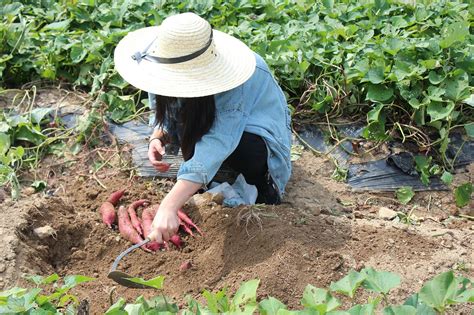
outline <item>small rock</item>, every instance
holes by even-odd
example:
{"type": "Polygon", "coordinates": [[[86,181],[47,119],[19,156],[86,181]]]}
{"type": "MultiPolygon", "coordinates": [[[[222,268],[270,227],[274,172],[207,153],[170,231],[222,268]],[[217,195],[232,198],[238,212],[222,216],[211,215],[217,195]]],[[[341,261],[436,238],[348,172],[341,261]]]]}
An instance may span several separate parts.
{"type": "Polygon", "coordinates": [[[0,263],[0,273],[3,273],[6,269],[6,264],[4,263],[0,263]]]}
{"type": "Polygon", "coordinates": [[[46,226],[35,228],[33,232],[38,238],[43,239],[47,238],[51,236],[54,238],[58,237],[57,236],[57,232],[51,226],[47,225],[46,226]]]}
{"type": "Polygon", "coordinates": [[[95,190],[97,191],[90,191],[86,193],[87,198],[91,200],[92,200],[96,199],[99,193],[99,191],[95,190]]]}
{"type": "Polygon", "coordinates": [[[354,217],[359,219],[364,218],[364,215],[359,211],[354,211],[354,217]]]}
{"type": "Polygon", "coordinates": [[[36,191],[34,187],[27,187],[23,189],[22,192],[24,195],[29,196],[35,193],[36,191]]]}
{"type": "Polygon", "coordinates": [[[119,242],[121,239],[121,237],[120,236],[116,236],[115,239],[115,241],[119,242]]]}
{"type": "Polygon", "coordinates": [[[99,276],[99,274],[100,273],[97,272],[93,273],[93,277],[96,278],[100,277],[99,276]]]}
{"type": "Polygon", "coordinates": [[[391,238],[389,238],[388,241],[390,244],[394,244],[396,242],[391,238]]]}
{"type": "Polygon", "coordinates": [[[387,220],[390,220],[396,217],[398,213],[386,207],[380,207],[378,211],[378,214],[379,218],[387,220]]]}

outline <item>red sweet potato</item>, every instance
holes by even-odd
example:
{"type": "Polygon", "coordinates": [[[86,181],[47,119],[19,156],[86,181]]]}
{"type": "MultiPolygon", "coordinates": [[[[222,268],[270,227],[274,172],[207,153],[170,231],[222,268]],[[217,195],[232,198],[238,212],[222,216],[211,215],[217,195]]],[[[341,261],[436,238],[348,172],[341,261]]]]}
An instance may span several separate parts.
{"type": "Polygon", "coordinates": [[[179,270],[181,271],[185,271],[191,268],[192,268],[192,264],[191,261],[187,260],[188,261],[185,261],[180,265],[179,270]]]}
{"type": "Polygon", "coordinates": [[[185,227],[186,225],[194,227],[198,232],[201,235],[203,235],[202,231],[200,230],[198,226],[197,227],[188,216],[180,209],[178,211],[178,216],[183,222],[185,227]]]}
{"type": "MultiPolygon", "coordinates": [[[[118,210],[118,225],[121,236],[125,239],[128,240],[134,244],[136,244],[142,241],[144,241],[143,240],[136,230],[134,228],[131,223],[129,215],[125,207],[121,206],[120,206],[118,210]]],[[[148,249],[146,248],[142,248],[146,250],[148,249]]]]}
{"type": "MultiPolygon", "coordinates": [[[[142,223],[143,233],[144,237],[148,237],[148,236],[151,232],[151,226],[158,207],[159,206],[152,206],[154,207],[149,207],[143,210],[142,215],[142,223]]],[[[155,241],[150,241],[146,246],[149,250],[154,251],[156,251],[162,248],[162,244],[159,243],[155,241]]]]}
{"type": "Polygon", "coordinates": [[[110,202],[106,201],[101,206],[99,210],[102,218],[103,223],[107,225],[110,229],[112,226],[113,223],[114,225],[116,218],[116,214],[114,206],[110,202]]]}
{"type": "Polygon", "coordinates": [[[134,202],[129,206],[127,210],[131,220],[132,225],[140,235],[143,235],[142,224],[136,213],[136,209],[140,206],[147,206],[149,202],[147,201],[149,200],[141,199],[134,202]]]}
{"type": "Polygon", "coordinates": [[[109,202],[114,206],[116,206],[119,200],[123,195],[125,191],[124,189],[117,191],[111,194],[107,200],[109,202]]]}
{"type": "Polygon", "coordinates": [[[182,242],[180,236],[177,234],[176,234],[172,236],[171,237],[169,241],[172,243],[179,249],[182,247],[182,242]]]}

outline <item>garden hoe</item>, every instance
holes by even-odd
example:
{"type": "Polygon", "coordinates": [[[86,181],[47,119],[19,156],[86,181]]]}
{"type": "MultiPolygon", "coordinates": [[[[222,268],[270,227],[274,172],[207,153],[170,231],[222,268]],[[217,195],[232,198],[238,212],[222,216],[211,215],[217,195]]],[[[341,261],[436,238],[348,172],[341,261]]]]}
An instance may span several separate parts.
{"type": "Polygon", "coordinates": [[[149,289],[151,287],[136,283],[127,279],[134,277],[126,273],[118,270],[116,270],[118,265],[122,258],[128,254],[132,251],[148,243],[151,240],[147,238],[146,239],[137,244],[130,247],[118,255],[112,265],[110,272],[108,273],[108,277],[116,282],[121,285],[130,288],[149,289]]]}

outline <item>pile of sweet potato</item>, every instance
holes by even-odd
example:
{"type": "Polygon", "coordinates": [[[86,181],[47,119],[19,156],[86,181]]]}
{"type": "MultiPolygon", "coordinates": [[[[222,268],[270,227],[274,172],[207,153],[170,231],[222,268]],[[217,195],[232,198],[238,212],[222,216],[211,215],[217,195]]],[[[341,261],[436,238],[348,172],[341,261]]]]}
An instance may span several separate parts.
{"type": "MultiPolygon", "coordinates": [[[[111,194],[109,198],[102,204],[99,210],[103,221],[110,229],[118,221],[118,228],[122,237],[135,244],[139,243],[151,233],[153,220],[160,205],[149,206],[150,202],[148,200],[142,199],[132,202],[127,208],[120,206],[117,212],[115,209],[126,190],[120,190],[111,194]],[[142,211],[141,218],[136,214],[139,207],[147,207],[142,211]]],[[[192,228],[194,228],[202,235],[201,231],[183,211],[179,209],[178,214],[180,222],[180,227],[187,233],[193,236],[192,228]]],[[[165,248],[169,247],[167,243],[161,244],[153,241],[146,244],[142,249],[153,252],[165,248]]],[[[168,240],[178,248],[182,248],[182,241],[179,235],[175,234],[168,240]]]]}

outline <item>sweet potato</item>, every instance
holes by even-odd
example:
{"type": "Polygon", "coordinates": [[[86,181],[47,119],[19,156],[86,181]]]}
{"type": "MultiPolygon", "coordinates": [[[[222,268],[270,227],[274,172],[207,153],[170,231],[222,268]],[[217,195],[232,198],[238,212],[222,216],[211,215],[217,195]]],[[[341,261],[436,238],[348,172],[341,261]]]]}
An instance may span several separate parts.
{"type": "Polygon", "coordinates": [[[123,195],[125,192],[125,190],[123,189],[121,190],[119,190],[111,194],[107,200],[109,202],[114,206],[116,206],[119,200],[123,195]]]}
{"type": "Polygon", "coordinates": [[[134,202],[129,206],[127,210],[131,220],[132,225],[140,235],[143,235],[142,224],[136,213],[136,209],[140,206],[147,206],[149,202],[150,201],[143,199],[141,199],[134,202]]]}
{"type": "MultiPolygon", "coordinates": [[[[151,232],[151,226],[155,215],[158,208],[158,206],[152,206],[154,207],[149,207],[143,210],[142,215],[142,223],[143,233],[144,237],[148,237],[148,236],[151,232]]],[[[149,250],[154,251],[156,251],[162,248],[162,244],[159,243],[155,241],[150,241],[146,246],[149,250]]]]}
{"type": "Polygon", "coordinates": [[[198,226],[197,227],[188,216],[180,209],[178,211],[178,216],[183,222],[186,227],[186,225],[194,227],[198,232],[201,235],[203,235],[202,231],[200,230],[198,226]]]}
{"type": "MultiPolygon", "coordinates": [[[[134,228],[131,223],[129,215],[125,207],[121,206],[120,206],[118,210],[118,225],[121,236],[125,239],[128,240],[134,244],[136,244],[144,240],[142,238],[134,228]]],[[[143,250],[148,250],[148,249],[144,247],[143,250]]]]}
{"type": "Polygon", "coordinates": [[[116,218],[116,214],[115,210],[114,205],[107,201],[106,200],[101,206],[99,210],[102,218],[103,223],[107,225],[110,229],[112,226],[113,223],[114,225],[116,218]]]}
{"type": "Polygon", "coordinates": [[[171,237],[169,241],[172,243],[179,249],[182,247],[182,242],[180,236],[177,234],[176,234],[172,236],[171,237]]]}

